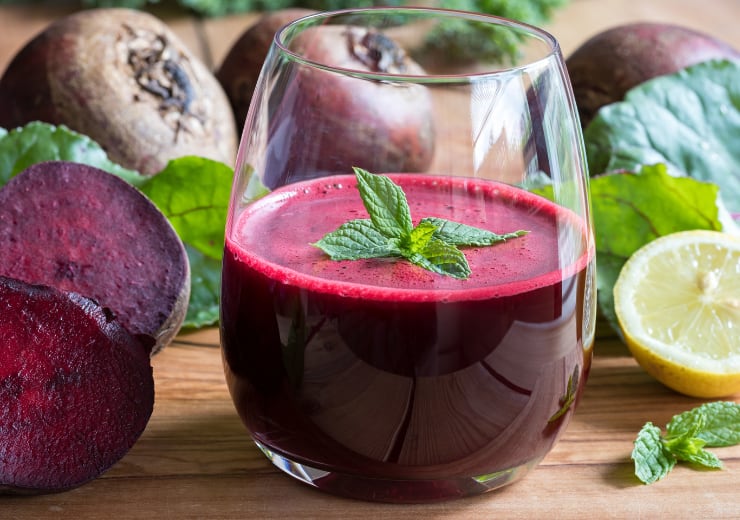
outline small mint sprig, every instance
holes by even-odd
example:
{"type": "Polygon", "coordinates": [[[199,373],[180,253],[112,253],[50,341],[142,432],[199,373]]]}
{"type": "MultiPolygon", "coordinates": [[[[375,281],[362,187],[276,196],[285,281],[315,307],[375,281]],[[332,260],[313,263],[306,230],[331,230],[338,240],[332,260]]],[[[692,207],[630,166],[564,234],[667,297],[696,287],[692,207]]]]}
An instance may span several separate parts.
{"type": "Polygon", "coordinates": [[[402,258],[420,267],[436,273],[465,280],[472,274],[467,260],[459,247],[476,246],[489,246],[529,233],[521,230],[500,235],[483,229],[434,217],[424,218],[414,227],[407,199],[402,189],[387,177],[370,173],[355,166],[354,171],[360,196],[370,218],[348,221],[313,244],[324,251],[333,260],[354,260],[376,258],[402,258]]]}
{"type": "Polygon", "coordinates": [[[740,443],[740,404],[720,401],[705,404],[673,417],[666,427],[666,434],[662,435],[661,430],[650,422],[645,424],[636,438],[631,456],[635,465],[635,474],[644,484],[650,484],[663,478],[674,468],[679,460],[712,469],[722,469],[722,463],[716,455],[706,450],[705,447],[724,447],[740,443]]]}

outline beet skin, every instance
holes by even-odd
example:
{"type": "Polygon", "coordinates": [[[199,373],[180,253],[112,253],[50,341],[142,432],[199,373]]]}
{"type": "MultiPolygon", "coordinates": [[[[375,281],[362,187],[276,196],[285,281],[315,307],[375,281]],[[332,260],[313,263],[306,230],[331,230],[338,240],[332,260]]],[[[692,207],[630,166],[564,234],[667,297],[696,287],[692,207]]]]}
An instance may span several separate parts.
{"type": "Polygon", "coordinates": [[[25,284],[21,281],[0,277],[0,436],[0,493],[32,494],[62,491],[76,487],[97,477],[122,458],[135,443],[145,428],[153,410],[154,386],[148,348],[134,338],[113,319],[111,313],[90,300],[74,293],[65,293],[49,287],[25,284]]]}
{"type": "Polygon", "coordinates": [[[290,49],[305,60],[343,69],[345,73],[330,72],[318,67],[308,67],[297,63],[280,72],[284,77],[270,78],[275,90],[268,93],[281,103],[277,106],[262,106],[267,113],[249,116],[269,120],[269,139],[266,157],[264,184],[270,188],[318,176],[349,173],[354,165],[377,173],[400,172],[423,172],[428,169],[434,156],[435,134],[432,97],[427,86],[411,82],[396,81],[382,75],[423,76],[425,71],[397,43],[375,29],[340,25],[325,25],[306,28],[289,43],[290,49]],[[357,77],[364,74],[370,77],[362,80],[357,77]]]}
{"type": "Polygon", "coordinates": [[[568,57],[566,64],[571,80],[577,105],[584,129],[588,125],[600,107],[615,102],[621,101],[628,90],[654,77],[674,73],[681,69],[697,63],[712,59],[740,59],[740,53],[729,45],[709,35],[681,26],[657,23],[632,23],[605,30],[586,41],[568,57]]]}
{"type": "Polygon", "coordinates": [[[236,118],[237,128],[241,130],[247,115],[251,100],[259,75],[268,52],[277,31],[285,25],[297,19],[317,12],[309,9],[294,8],[279,10],[262,15],[255,23],[242,33],[232,45],[215,74],[223,88],[230,102],[236,118]]]}
{"type": "Polygon", "coordinates": [[[169,342],[179,330],[186,312],[190,288],[190,269],[184,246],[167,219],[142,193],[124,181],[104,171],[82,164],[58,161],[35,164],[15,176],[0,191],[0,275],[81,294],[112,310],[122,325],[132,334],[152,336],[156,341],[155,352],[169,342]]]}
{"type": "Polygon", "coordinates": [[[56,20],[25,45],[13,59],[0,79],[0,127],[11,129],[37,120],[56,125],[64,125],[91,138],[103,147],[112,160],[128,168],[150,175],[160,172],[171,159],[187,155],[196,155],[231,164],[236,154],[237,133],[229,101],[215,77],[162,20],[142,11],[119,8],[101,8],[84,10],[56,20]]]}

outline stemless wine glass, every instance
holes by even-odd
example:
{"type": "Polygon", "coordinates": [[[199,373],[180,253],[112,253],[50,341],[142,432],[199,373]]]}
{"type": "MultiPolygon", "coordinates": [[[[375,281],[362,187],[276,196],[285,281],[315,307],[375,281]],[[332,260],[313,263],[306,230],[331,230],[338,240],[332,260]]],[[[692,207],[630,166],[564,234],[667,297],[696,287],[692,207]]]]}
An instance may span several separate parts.
{"type": "Polygon", "coordinates": [[[424,502],[481,493],[518,480],[549,452],[570,421],[590,369],[594,332],[594,247],[582,137],[562,56],[555,38],[538,28],[482,14],[423,8],[368,8],[316,14],[295,21],[277,33],[263,68],[243,131],[227,225],[222,284],[221,336],[226,377],[235,407],[259,448],[284,472],[319,489],[356,498],[395,502],[424,502]],[[495,60],[495,52],[481,53],[473,60],[445,33],[462,28],[464,34],[517,45],[517,61],[495,60]]]}

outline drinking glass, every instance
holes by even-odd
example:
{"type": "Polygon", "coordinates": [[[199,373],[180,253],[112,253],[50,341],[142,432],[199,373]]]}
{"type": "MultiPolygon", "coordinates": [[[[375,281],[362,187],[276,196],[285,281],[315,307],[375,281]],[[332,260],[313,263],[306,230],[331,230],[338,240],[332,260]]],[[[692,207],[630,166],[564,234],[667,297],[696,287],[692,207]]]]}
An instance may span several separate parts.
{"type": "Polygon", "coordinates": [[[226,378],[235,407],[259,449],[282,471],[320,490],[362,499],[392,502],[426,502],[482,493],[519,480],[551,450],[573,416],[589,372],[594,336],[594,243],[581,130],[561,52],[555,38],[538,28],[483,14],[423,8],[367,8],[314,14],[289,24],[276,34],[256,87],[241,139],[227,224],[222,283],[221,339],[226,378]],[[471,58],[470,49],[443,35],[453,27],[517,46],[514,59],[483,51],[471,58]],[[340,255],[320,245],[332,242],[340,255]]]}

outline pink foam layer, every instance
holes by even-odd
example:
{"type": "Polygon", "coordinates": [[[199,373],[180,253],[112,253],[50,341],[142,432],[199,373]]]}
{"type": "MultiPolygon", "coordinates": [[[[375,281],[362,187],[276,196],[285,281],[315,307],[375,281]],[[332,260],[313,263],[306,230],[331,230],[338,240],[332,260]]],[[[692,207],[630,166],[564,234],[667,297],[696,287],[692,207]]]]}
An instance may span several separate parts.
{"type": "Polygon", "coordinates": [[[279,282],[299,286],[311,291],[384,301],[457,301],[509,296],[553,284],[585,267],[593,253],[589,250],[585,225],[574,213],[530,192],[496,182],[456,177],[442,177],[423,174],[396,174],[390,176],[406,193],[414,223],[424,217],[435,216],[487,229],[500,234],[523,229],[529,231],[527,235],[490,247],[463,249],[473,274],[466,281],[431,273],[400,259],[380,259],[349,261],[333,261],[312,244],[347,220],[368,217],[361,201],[354,176],[335,176],[293,184],[275,191],[250,206],[236,218],[232,232],[227,234],[227,252],[248,266],[279,282]]]}

